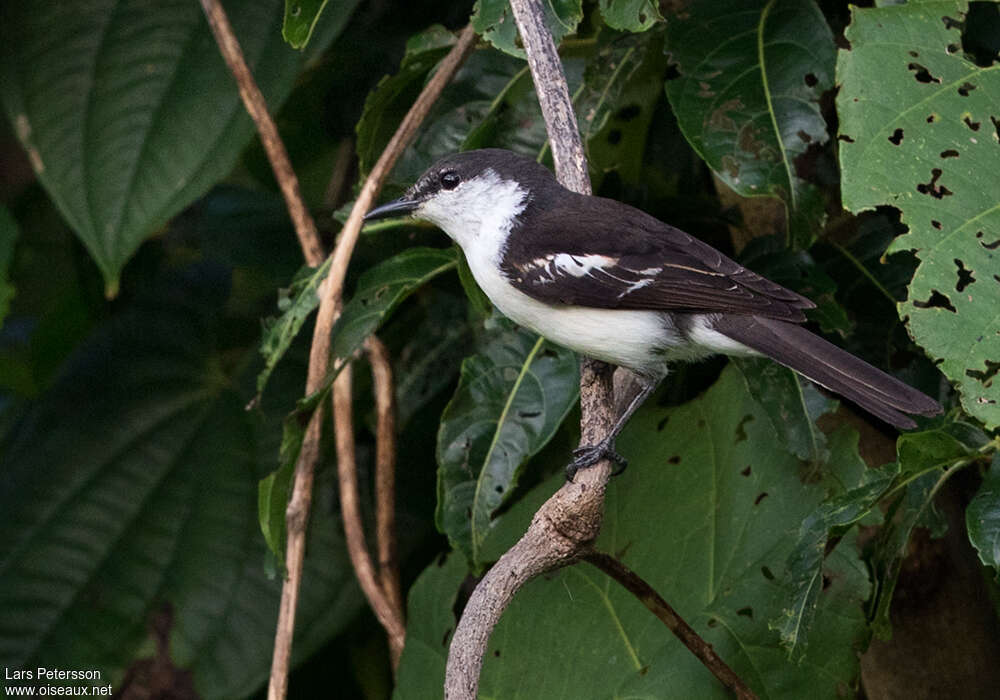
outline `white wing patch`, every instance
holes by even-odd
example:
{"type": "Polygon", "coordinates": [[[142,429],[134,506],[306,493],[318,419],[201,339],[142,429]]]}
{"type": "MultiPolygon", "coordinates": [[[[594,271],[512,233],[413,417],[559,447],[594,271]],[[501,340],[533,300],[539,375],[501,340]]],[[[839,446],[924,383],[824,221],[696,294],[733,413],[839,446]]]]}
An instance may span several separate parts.
{"type": "Polygon", "coordinates": [[[653,267],[640,270],[634,270],[621,266],[619,258],[597,254],[585,255],[577,255],[565,253],[552,253],[518,266],[524,274],[537,273],[535,284],[542,285],[552,284],[567,277],[580,278],[589,277],[599,281],[602,276],[617,281],[624,289],[616,296],[621,299],[636,290],[654,283],[657,275],[662,272],[661,268],[653,267]]]}

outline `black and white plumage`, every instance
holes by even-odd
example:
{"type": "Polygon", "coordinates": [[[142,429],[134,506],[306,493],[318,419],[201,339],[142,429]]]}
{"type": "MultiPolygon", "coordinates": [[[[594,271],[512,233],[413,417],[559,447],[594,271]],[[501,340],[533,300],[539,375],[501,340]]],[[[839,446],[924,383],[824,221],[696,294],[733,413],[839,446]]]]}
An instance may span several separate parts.
{"type": "Polygon", "coordinates": [[[802,328],[805,310],[815,307],[811,301],[747,269],[701,241],[630,206],[610,199],[577,194],[562,187],[547,169],[532,160],[505,150],[488,149],[452,155],[437,162],[399,199],[370,211],[367,219],[406,213],[436,224],[461,246],[477,283],[503,314],[554,342],[594,358],[629,368],[644,380],[644,388],[618,421],[610,437],[599,445],[580,449],[569,473],[609,456],[623,463],[613,450],[614,438],[634,410],[666,374],[670,361],[699,359],[717,353],[767,356],[854,402],[897,428],[916,427],[907,414],[934,415],[942,410],[936,401],[802,328]]]}

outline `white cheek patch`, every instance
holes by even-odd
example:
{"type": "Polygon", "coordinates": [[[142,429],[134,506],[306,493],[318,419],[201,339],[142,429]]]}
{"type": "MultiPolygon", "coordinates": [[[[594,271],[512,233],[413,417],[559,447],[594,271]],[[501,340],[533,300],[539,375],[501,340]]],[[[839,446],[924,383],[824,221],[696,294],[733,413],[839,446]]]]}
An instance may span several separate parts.
{"type": "Polygon", "coordinates": [[[467,246],[476,241],[477,246],[498,253],[517,218],[527,205],[527,192],[520,187],[517,182],[503,179],[492,169],[486,169],[480,175],[461,183],[455,190],[440,190],[415,211],[414,215],[437,225],[468,252],[467,246]],[[491,240],[479,240],[489,236],[491,240]]]}

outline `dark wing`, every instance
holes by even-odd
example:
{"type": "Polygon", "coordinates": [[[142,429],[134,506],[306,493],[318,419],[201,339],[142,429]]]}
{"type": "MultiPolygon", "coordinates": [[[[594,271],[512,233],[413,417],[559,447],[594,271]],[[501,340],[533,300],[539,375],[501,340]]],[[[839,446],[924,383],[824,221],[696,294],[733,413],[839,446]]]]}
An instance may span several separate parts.
{"type": "Polygon", "coordinates": [[[568,194],[575,220],[566,220],[562,205],[558,209],[530,206],[521,216],[524,235],[509,238],[503,255],[502,269],[516,289],[547,303],[595,307],[707,313],[720,312],[753,314],[797,323],[805,320],[802,310],[815,307],[811,301],[741,266],[707,244],[632,207],[613,200],[568,194]]]}

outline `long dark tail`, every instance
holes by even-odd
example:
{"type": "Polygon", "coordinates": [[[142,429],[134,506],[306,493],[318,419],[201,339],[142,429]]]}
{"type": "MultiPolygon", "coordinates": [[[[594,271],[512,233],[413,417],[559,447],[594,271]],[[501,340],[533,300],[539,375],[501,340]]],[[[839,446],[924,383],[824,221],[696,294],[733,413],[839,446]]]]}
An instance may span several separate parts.
{"type": "Polygon", "coordinates": [[[885,421],[899,428],[913,428],[917,425],[905,414],[936,415],[942,410],[938,402],[794,323],[747,315],[722,315],[712,320],[712,327],[719,332],[767,356],[848,399],[885,421]]]}

